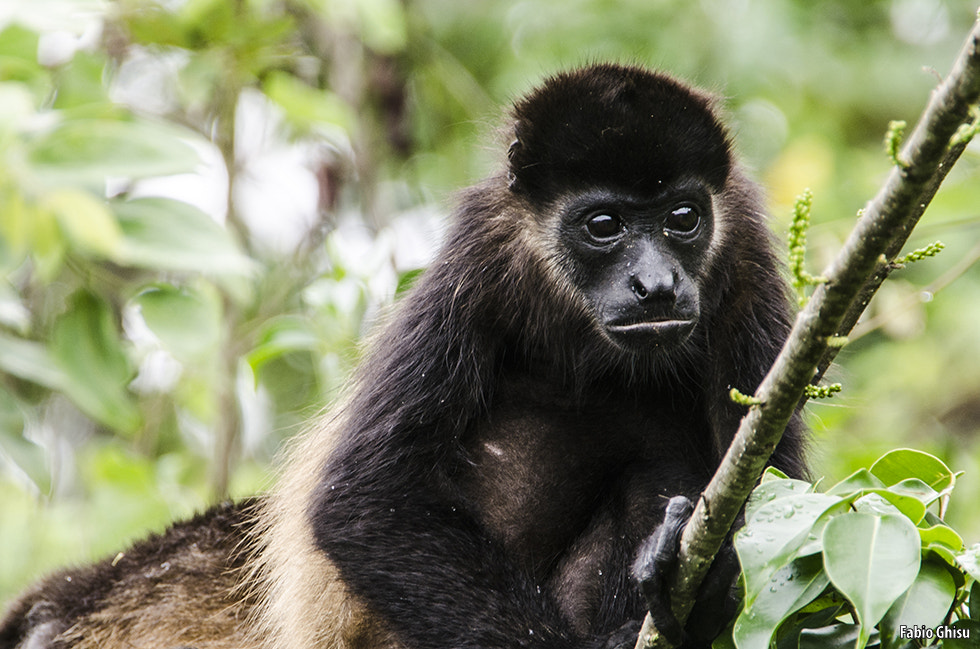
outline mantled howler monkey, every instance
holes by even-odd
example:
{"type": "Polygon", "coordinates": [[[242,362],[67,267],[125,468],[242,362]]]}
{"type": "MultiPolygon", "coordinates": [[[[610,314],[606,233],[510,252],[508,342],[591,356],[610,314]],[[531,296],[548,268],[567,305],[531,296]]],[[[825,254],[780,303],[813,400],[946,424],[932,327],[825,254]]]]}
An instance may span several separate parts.
{"type": "MultiPolygon", "coordinates": [[[[442,251],[374,340],[343,405],[299,442],[277,491],[254,504],[220,508],[95,566],[52,576],[14,603],[0,629],[0,647],[331,649],[582,648],[631,645],[646,609],[633,570],[645,581],[655,613],[671,628],[668,595],[649,587],[669,571],[687,506],[708,483],[744,412],[728,398],[731,387],[752,393],[774,359],[789,329],[790,309],[756,188],[738,167],[711,97],[660,73],[606,63],[556,75],[515,104],[506,165],[498,174],[464,193],[442,251]]],[[[803,473],[803,430],[797,414],[771,462],[793,476],[803,473]]],[[[685,641],[690,647],[708,643],[698,629],[721,625],[723,605],[706,597],[685,641]]]]}

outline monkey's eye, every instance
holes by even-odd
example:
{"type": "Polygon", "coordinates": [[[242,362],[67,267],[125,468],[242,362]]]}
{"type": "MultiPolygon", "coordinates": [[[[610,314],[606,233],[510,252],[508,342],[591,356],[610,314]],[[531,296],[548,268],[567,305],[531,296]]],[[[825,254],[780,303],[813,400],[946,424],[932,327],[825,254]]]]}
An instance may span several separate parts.
{"type": "Polygon", "coordinates": [[[601,213],[590,218],[586,224],[586,228],[591,236],[601,240],[614,238],[621,233],[624,229],[622,221],[617,216],[601,213]]]}
{"type": "Polygon", "coordinates": [[[696,233],[701,223],[700,213],[697,208],[691,205],[683,205],[674,209],[667,217],[664,224],[664,230],[665,234],[675,236],[682,239],[692,238],[696,233]]]}

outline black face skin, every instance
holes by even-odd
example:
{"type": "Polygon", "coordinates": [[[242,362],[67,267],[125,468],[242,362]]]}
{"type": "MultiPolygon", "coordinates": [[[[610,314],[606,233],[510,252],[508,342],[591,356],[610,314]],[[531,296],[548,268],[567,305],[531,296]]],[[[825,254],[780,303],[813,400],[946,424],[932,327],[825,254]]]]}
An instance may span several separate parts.
{"type": "Polygon", "coordinates": [[[559,262],[587,301],[603,333],[624,352],[652,355],[685,342],[695,329],[700,315],[700,296],[707,266],[705,262],[714,229],[711,197],[703,183],[690,180],[650,198],[609,190],[595,190],[576,195],[563,209],[557,238],[560,243],[559,262]]]}

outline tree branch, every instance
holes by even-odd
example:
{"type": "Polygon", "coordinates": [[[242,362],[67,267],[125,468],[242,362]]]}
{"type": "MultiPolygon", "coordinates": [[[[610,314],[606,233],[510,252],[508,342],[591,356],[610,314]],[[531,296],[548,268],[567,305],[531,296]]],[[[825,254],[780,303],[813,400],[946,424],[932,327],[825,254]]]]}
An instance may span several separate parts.
{"type": "MultiPolygon", "coordinates": [[[[976,22],[948,77],[936,88],[920,120],[895,159],[897,163],[874,199],[869,203],[834,262],[822,274],[828,280],[819,286],[798,317],[784,348],[754,396],[762,403],[750,408],[716,474],[700,498],[682,537],[678,571],[671,588],[675,616],[683,623],[687,619],[704,576],[774,450],[794,410],[802,402],[805,387],[819,379],[840,348],[827,344],[833,337],[847,334],[891,269],[889,262],[900,250],[952,165],[976,130],[962,128],[980,99],[980,21],[976,22]]],[[[653,625],[648,614],[635,648],[667,648],[671,646],[653,625]]]]}

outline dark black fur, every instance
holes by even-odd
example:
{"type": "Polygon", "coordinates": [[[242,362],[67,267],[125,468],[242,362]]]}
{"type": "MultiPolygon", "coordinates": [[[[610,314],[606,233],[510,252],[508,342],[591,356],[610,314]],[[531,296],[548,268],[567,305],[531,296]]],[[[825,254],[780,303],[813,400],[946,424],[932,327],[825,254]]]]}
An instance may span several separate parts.
{"type": "MultiPolygon", "coordinates": [[[[590,647],[645,611],[629,569],[641,543],[657,529],[669,496],[696,497],[712,474],[744,411],[728,399],[731,386],[751,394],[775,357],[790,327],[790,310],[756,191],[733,162],[726,133],[714,115],[710,98],[664,76],[629,67],[602,65],[560,75],[517,104],[508,171],[465,193],[444,249],[378,340],[361,370],[349,421],[308,512],[317,543],[337,566],[345,583],[411,648],[590,647]],[[683,341],[640,351],[612,343],[590,304],[575,293],[581,277],[557,285],[555,275],[578,263],[564,246],[560,213],[569,198],[593,191],[661,208],[664,192],[692,181],[717,197],[710,227],[721,230],[717,252],[662,262],[666,268],[685,267],[701,291],[697,327],[683,341]]],[[[802,426],[795,416],[772,462],[792,475],[802,473],[802,426]]]]}

